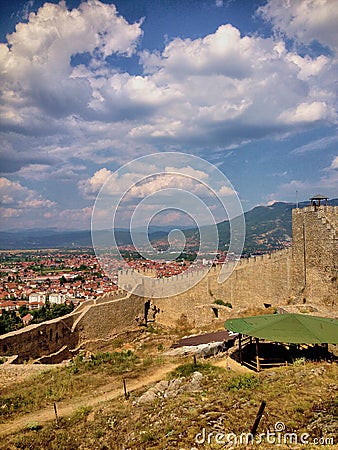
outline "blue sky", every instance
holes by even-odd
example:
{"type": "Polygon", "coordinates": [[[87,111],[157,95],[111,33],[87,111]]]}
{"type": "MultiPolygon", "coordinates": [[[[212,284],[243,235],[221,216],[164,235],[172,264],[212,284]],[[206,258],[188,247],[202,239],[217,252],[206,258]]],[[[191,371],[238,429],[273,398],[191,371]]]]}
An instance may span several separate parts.
{"type": "Polygon", "coordinates": [[[101,187],[111,173],[134,158],[156,152],[177,151],[199,156],[216,165],[232,183],[245,209],[275,201],[295,201],[297,190],[302,201],[317,193],[337,198],[338,165],[337,138],[337,43],[338,3],[330,0],[302,0],[291,2],[284,0],[144,0],[90,1],[44,2],[40,0],[20,1],[2,1],[0,6],[1,134],[1,229],[48,227],[88,229],[94,200],[101,187]]]}

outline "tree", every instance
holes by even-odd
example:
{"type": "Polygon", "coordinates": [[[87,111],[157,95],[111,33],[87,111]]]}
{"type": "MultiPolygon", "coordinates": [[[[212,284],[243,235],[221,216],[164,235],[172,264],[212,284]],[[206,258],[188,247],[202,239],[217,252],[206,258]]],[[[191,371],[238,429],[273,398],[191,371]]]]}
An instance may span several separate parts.
{"type": "Polygon", "coordinates": [[[29,309],[25,306],[20,306],[18,309],[19,314],[21,318],[25,316],[25,315],[29,313],[29,309]]]}
{"type": "Polygon", "coordinates": [[[22,328],[23,325],[21,320],[19,316],[17,316],[15,311],[9,311],[3,310],[2,314],[0,317],[0,334],[3,334],[22,328]]]}

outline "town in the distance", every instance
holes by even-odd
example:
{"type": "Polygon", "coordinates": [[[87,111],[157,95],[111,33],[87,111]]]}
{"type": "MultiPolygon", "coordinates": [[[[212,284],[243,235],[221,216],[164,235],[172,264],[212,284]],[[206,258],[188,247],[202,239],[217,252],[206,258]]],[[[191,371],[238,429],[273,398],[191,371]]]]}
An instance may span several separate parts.
{"type": "MultiPolygon", "coordinates": [[[[37,323],[69,313],[80,303],[100,296],[105,293],[117,290],[117,273],[121,265],[120,261],[116,260],[116,273],[108,277],[101,267],[92,249],[88,248],[80,249],[51,249],[0,251],[0,334],[16,330],[31,323],[37,323]]],[[[129,251],[128,265],[134,269],[151,271],[156,278],[169,277],[183,272],[189,265],[189,255],[179,261],[165,262],[151,261],[138,257],[134,252],[129,251]]],[[[204,264],[211,264],[212,260],[204,260],[204,264]]]]}

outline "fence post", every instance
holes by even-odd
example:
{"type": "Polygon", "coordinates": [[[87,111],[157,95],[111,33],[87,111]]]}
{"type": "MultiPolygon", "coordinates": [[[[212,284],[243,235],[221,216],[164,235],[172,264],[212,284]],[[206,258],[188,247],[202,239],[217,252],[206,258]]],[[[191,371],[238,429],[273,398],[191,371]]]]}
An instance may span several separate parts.
{"type": "Polygon", "coordinates": [[[57,407],[55,401],[54,404],[54,411],[56,419],[56,426],[59,427],[59,420],[57,412],[57,407]]]}
{"type": "Polygon", "coordinates": [[[266,404],[267,403],[263,400],[261,403],[260,407],[258,412],[254,423],[251,429],[251,433],[254,438],[255,435],[258,427],[263,414],[266,404]]]}
{"type": "Polygon", "coordinates": [[[123,379],[124,393],[126,401],[128,399],[130,395],[127,391],[126,383],[125,379],[123,379]]]}

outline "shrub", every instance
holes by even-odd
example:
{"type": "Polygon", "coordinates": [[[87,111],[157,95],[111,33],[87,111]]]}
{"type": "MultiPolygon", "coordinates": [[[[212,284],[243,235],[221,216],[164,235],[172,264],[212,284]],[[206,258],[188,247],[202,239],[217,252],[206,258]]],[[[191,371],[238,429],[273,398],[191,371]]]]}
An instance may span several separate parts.
{"type": "Polygon", "coordinates": [[[254,376],[250,374],[244,374],[246,375],[242,375],[234,377],[229,380],[227,384],[227,388],[231,391],[236,391],[242,389],[249,389],[249,390],[253,389],[259,385],[259,379],[254,376]]]}
{"type": "Polygon", "coordinates": [[[42,426],[37,423],[39,422],[31,422],[26,425],[26,430],[33,431],[37,431],[43,428],[42,427],[42,426]]]}
{"type": "Polygon", "coordinates": [[[71,422],[74,423],[80,422],[81,420],[85,419],[89,415],[92,410],[92,407],[83,405],[84,406],[81,406],[75,410],[70,418],[71,422]]]}
{"type": "Polygon", "coordinates": [[[187,377],[191,376],[194,372],[198,371],[202,373],[210,373],[214,370],[215,370],[219,369],[215,367],[208,363],[201,363],[197,362],[196,364],[194,363],[189,363],[183,364],[174,369],[173,371],[168,374],[168,378],[171,379],[183,377],[187,377]]]}
{"type": "Polygon", "coordinates": [[[133,370],[139,358],[130,350],[126,351],[108,353],[110,352],[99,353],[88,358],[84,357],[83,355],[79,355],[74,359],[72,364],[69,366],[68,370],[72,373],[81,373],[89,371],[94,371],[96,372],[102,369],[108,369],[109,372],[119,374],[133,370]]]}
{"type": "Polygon", "coordinates": [[[232,304],[228,302],[224,302],[223,300],[219,299],[218,299],[214,301],[214,304],[225,306],[231,308],[232,308],[232,304]]]}

